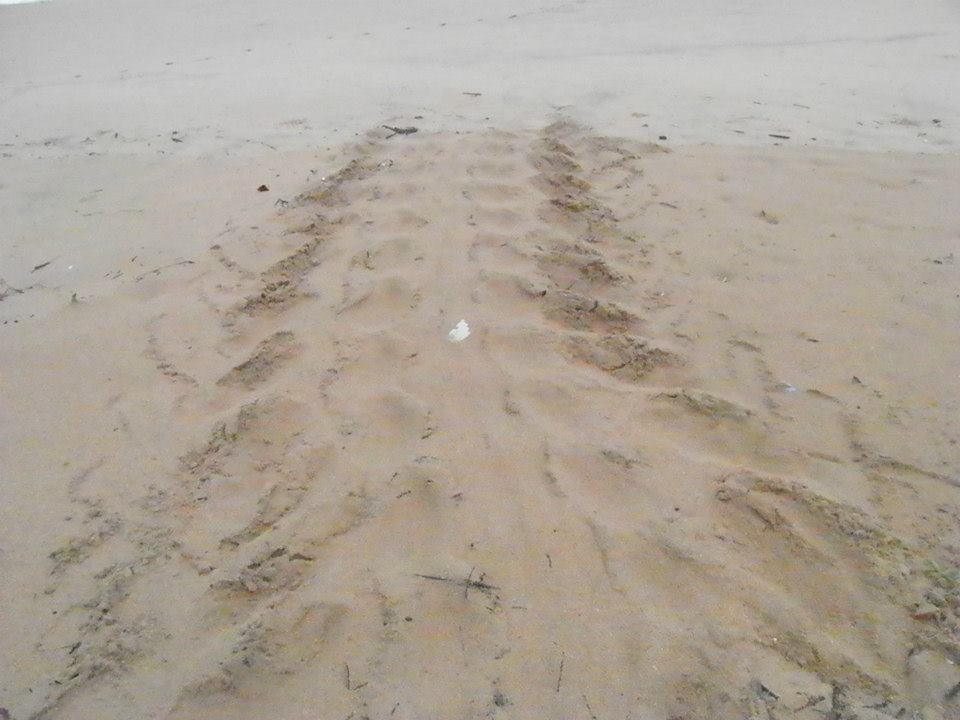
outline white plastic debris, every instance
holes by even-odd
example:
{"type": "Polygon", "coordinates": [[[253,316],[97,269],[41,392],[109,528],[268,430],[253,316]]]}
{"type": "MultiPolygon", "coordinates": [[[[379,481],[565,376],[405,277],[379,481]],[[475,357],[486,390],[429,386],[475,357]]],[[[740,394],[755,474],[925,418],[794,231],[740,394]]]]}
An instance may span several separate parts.
{"type": "Polygon", "coordinates": [[[461,342],[471,335],[469,326],[465,320],[461,319],[457,325],[449,332],[448,339],[452,342],[461,342]]]}

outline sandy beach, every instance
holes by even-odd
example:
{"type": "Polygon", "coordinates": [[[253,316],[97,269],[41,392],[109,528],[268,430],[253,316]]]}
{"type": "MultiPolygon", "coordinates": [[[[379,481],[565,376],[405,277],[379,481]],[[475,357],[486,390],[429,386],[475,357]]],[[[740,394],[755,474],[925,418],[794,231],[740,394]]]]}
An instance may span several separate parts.
{"type": "Polygon", "coordinates": [[[0,720],[578,718],[585,720],[957,720],[960,716],[960,222],[960,11],[946,2],[829,4],[568,2],[336,4],[56,0],[0,7],[0,720]]]}

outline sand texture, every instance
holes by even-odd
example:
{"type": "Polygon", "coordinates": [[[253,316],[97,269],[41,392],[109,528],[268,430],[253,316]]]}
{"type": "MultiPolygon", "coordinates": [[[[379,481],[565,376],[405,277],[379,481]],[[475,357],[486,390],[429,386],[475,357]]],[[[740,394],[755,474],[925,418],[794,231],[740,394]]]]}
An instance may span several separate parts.
{"type": "MultiPolygon", "coordinates": [[[[363,134],[293,193],[247,191],[258,217],[212,236],[206,250],[154,269],[126,256],[111,259],[126,280],[106,295],[72,298],[61,288],[57,311],[2,328],[0,434],[3,467],[0,703],[12,718],[331,719],[505,718],[831,720],[958,717],[960,705],[960,430],[957,164],[955,158],[786,148],[680,147],[607,136],[561,120],[538,130],[363,134]],[[447,335],[463,319],[471,332],[459,343],[447,335]]],[[[30,288],[2,300],[29,303],[30,288]]]]}

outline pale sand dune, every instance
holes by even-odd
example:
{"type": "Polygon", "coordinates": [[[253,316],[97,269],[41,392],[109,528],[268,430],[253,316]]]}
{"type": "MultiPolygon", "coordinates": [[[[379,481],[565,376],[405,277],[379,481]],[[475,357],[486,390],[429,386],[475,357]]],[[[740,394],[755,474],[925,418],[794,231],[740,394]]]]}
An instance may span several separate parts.
{"type": "Polygon", "coordinates": [[[14,718],[730,718],[956,718],[960,653],[958,561],[960,359],[955,158],[804,150],[664,146],[608,137],[562,121],[537,132],[422,133],[391,138],[375,129],[344,151],[340,169],[286,196],[291,203],[224,232],[206,252],[11,331],[0,358],[3,497],[2,703],[14,718]],[[463,318],[472,332],[454,344],[446,335],[463,318]]]}

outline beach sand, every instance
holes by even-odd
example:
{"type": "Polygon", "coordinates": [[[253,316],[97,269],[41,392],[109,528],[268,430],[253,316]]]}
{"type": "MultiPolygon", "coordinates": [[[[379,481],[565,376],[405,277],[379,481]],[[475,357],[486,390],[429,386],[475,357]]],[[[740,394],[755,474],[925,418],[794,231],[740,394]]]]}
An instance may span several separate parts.
{"type": "MultiPolygon", "coordinates": [[[[502,718],[833,720],[960,717],[960,283],[960,168],[948,119],[909,121],[910,143],[942,131],[938,152],[922,154],[862,130],[851,136],[854,147],[793,142],[758,124],[753,141],[690,143],[597,127],[584,107],[495,123],[386,113],[326,145],[300,120],[256,149],[234,137],[206,137],[199,151],[172,134],[121,144],[124,132],[83,139],[8,145],[0,202],[12,221],[2,249],[0,323],[0,706],[9,718],[350,719],[502,718]]],[[[54,2],[14,10],[75,13],[54,2]]],[[[29,112],[6,117],[25,133],[29,112]]]]}

